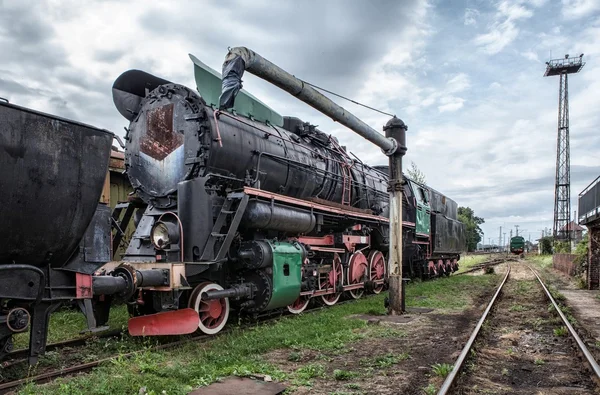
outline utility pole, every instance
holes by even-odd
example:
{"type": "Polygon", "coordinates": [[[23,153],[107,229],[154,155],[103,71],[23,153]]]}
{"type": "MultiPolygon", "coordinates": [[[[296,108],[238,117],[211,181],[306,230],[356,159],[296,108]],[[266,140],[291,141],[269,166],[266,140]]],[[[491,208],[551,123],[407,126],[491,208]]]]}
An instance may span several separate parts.
{"type": "Polygon", "coordinates": [[[518,230],[519,226],[520,225],[514,225],[516,229],[516,236],[519,236],[518,230]]]}
{"type": "Polygon", "coordinates": [[[498,243],[499,247],[499,251],[502,245],[502,226],[500,226],[499,235],[498,243]]]}
{"type": "Polygon", "coordinates": [[[506,252],[508,245],[507,247],[506,238],[506,232],[504,232],[503,235],[503,248],[506,252]]]}
{"type": "Polygon", "coordinates": [[[555,241],[564,241],[568,243],[570,252],[571,232],[567,229],[570,222],[570,158],[569,125],[568,82],[568,74],[579,72],[585,64],[582,60],[583,54],[578,57],[571,57],[567,54],[564,58],[551,60],[546,63],[547,67],[544,76],[560,76],[559,91],[558,116],[558,128],[556,162],[555,191],[553,234],[555,241]]]}

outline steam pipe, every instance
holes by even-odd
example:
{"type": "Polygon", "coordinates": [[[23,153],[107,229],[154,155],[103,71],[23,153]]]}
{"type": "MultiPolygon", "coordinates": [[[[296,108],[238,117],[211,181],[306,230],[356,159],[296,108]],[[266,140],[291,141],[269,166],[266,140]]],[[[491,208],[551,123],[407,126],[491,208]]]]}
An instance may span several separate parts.
{"type": "Polygon", "coordinates": [[[251,73],[281,88],[334,120],[342,124],[369,141],[381,148],[384,153],[389,156],[395,153],[398,147],[398,142],[393,138],[386,137],[334,102],[313,88],[246,47],[236,47],[230,49],[225,61],[225,65],[237,56],[241,57],[244,62],[245,69],[251,73]]]}

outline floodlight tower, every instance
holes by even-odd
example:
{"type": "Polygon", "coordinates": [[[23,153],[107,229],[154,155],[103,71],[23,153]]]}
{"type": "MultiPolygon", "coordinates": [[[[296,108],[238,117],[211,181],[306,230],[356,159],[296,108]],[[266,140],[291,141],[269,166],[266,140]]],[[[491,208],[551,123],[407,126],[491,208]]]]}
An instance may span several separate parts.
{"type": "Polygon", "coordinates": [[[555,193],[553,235],[555,240],[566,241],[570,249],[571,233],[568,229],[570,221],[570,161],[569,128],[568,87],[568,74],[579,72],[585,64],[582,59],[583,53],[578,57],[571,57],[567,54],[564,58],[551,60],[546,63],[547,67],[544,76],[560,76],[559,95],[558,122],[557,151],[555,186],[555,193]]]}

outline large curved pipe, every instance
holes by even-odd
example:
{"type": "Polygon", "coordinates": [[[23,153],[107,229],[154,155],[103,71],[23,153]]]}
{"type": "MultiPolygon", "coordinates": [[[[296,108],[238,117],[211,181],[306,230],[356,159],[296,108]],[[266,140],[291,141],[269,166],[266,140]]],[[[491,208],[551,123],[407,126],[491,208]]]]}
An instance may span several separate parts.
{"type": "MultiPolygon", "coordinates": [[[[226,84],[230,84],[231,80],[227,80],[226,69],[230,62],[239,59],[243,60],[245,70],[279,87],[321,112],[347,127],[364,138],[381,148],[385,154],[389,156],[395,153],[398,147],[398,143],[394,138],[386,137],[334,102],[310,86],[264,58],[247,48],[241,46],[230,49],[223,66],[223,92],[231,90],[230,85],[226,89],[226,84]]],[[[234,96],[241,88],[241,75],[239,75],[239,86],[234,88],[234,96]]],[[[221,98],[221,105],[224,103],[221,98]]]]}

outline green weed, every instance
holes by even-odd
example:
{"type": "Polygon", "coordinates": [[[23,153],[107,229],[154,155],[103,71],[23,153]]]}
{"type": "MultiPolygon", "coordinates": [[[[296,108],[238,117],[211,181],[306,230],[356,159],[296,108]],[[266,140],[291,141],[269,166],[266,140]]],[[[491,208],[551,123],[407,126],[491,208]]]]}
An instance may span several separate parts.
{"type": "Polygon", "coordinates": [[[333,376],[335,380],[342,381],[348,380],[357,377],[358,375],[357,373],[350,371],[343,370],[339,369],[335,369],[333,373],[333,376]]]}
{"type": "Polygon", "coordinates": [[[444,378],[452,371],[454,367],[452,364],[447,364],[445,363],[439,364],[440,363],[432,365],[432,370],[434,374],[442,378],[444,378]]]}
{"type": "Polygon", "coordinates": [[[562,337],[567,336],[568,332],[568,330],[567,328],[563,326],[564,327],[555,328],[553,331],[554,335],[558,337],[562,337]]]}

